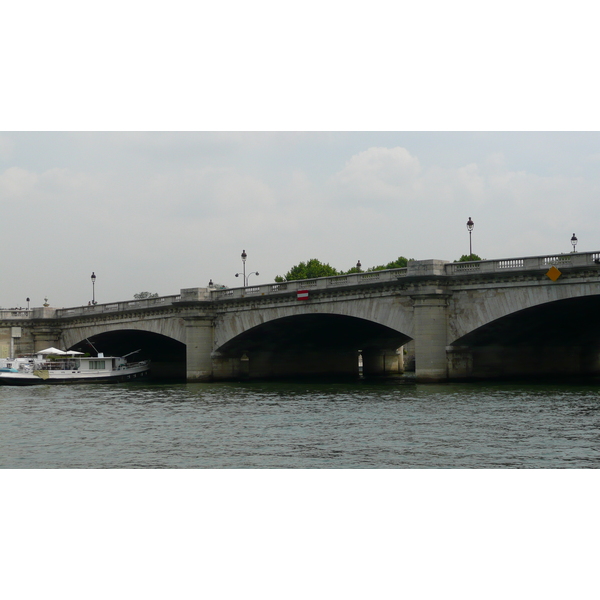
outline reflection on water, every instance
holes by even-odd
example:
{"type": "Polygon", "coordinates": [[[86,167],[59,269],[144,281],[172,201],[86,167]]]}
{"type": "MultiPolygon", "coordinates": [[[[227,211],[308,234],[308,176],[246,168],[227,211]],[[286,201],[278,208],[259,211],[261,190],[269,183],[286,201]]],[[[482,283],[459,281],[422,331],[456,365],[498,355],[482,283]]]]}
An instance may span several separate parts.
{"type": "Polygon", "coordinates": [[[45,386],[22,388],[0,387],[0,467],[7,468],[587,468],[600,466],[600,400],[595,385],[457,384],[435,385],[366,382],[356,383],[264,383],[220,384],[45,386]]]}

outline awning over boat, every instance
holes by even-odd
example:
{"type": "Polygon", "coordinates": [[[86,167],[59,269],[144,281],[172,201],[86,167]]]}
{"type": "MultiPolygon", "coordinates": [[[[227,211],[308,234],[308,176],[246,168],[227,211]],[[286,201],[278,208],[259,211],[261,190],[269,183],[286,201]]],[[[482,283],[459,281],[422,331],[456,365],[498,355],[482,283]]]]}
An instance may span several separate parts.
{"type": "Polygon", "coordinates": [[[41,355],[47,354],[60,355],[64,355],[68,353],[53,347],[49,348],[35,352],[35,354],[43,354],[41,355]]]}

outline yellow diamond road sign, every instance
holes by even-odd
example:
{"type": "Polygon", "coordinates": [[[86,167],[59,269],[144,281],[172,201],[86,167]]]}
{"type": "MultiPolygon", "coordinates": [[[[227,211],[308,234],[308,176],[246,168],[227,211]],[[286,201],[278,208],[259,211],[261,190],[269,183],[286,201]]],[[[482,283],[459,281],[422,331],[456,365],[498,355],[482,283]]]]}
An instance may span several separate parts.
{"type": "Polygon", "coordinates": [[[549,278],[553,281],[555,281],[560,277],[562,273],[561,272],[557,267],[553,266],[547,271],[546,276],[549,278]]]}

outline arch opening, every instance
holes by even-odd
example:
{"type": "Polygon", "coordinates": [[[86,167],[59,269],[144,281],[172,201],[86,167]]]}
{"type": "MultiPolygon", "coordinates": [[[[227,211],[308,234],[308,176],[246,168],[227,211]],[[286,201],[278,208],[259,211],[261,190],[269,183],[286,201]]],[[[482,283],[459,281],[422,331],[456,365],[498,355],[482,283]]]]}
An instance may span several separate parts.
{"type": "Polygon", "coordinates": [[[452,378],[470,377],[478,378],[526,376],[530,377],[595,376],[600,375],[600,295],[560,300],[528,308],[508,315],[484,325],[454,341],[449,348],[449,371],[452,378]]]}
{"type": "Polygon", "coordinates": [[[320,313],[285,317],[267,322],[242,333],[221,346],[213,361],[214,376],[221,379],[242,377],[257,378],[269,378],[331,376],[359,377],[361,371],[358,358],[362,358],[362,374],[366,376],[398,374],[403,371],[402,354],[397,351],[411,338],[386,326],[356,317],[320,313]]]}
{"type": "Polygon", "coordinates": [[[162,380],[166,379],[186,381],[186,345],[165,335],[144,331],[134,330],[117,330],[94,335],[73,345],[68,349],[93,354],[97,351],[102,352],[106,355],[122,356],[140,349],[132,359],[137,360],[151,360],[150,379],[162,380]]]}

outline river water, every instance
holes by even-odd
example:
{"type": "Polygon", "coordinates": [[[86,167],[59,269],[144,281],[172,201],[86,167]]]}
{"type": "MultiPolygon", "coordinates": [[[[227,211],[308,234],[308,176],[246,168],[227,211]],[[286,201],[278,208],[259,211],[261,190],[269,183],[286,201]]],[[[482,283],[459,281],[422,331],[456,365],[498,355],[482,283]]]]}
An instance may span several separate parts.
{"type": "Polygon", "coordinates": [[[600,390],[596,385],[488,384],[481,383],[430,385],[386,381],[373,383],[366,381],[350,383],[266,383],[150,384],[14,387],[0,386],[0,467],[7,469],[361,469],[417,469],[596,468],[600,466],[600,390]]]}
{"type": "Polygon", "coordinates": [[[281,383],[155,384],[13,387],[0,386],[0,506],[4,515],[4,582],[10,598],[37,598],[57,594],[67,600],[85,598],[260,598],[266,600],[395,598],[528,599],[597,598],[598,485],[595,468],[600,467],[600,393],[594,385],[458,384],[428,385],[364,380],[356,383],[281,383]]]}

